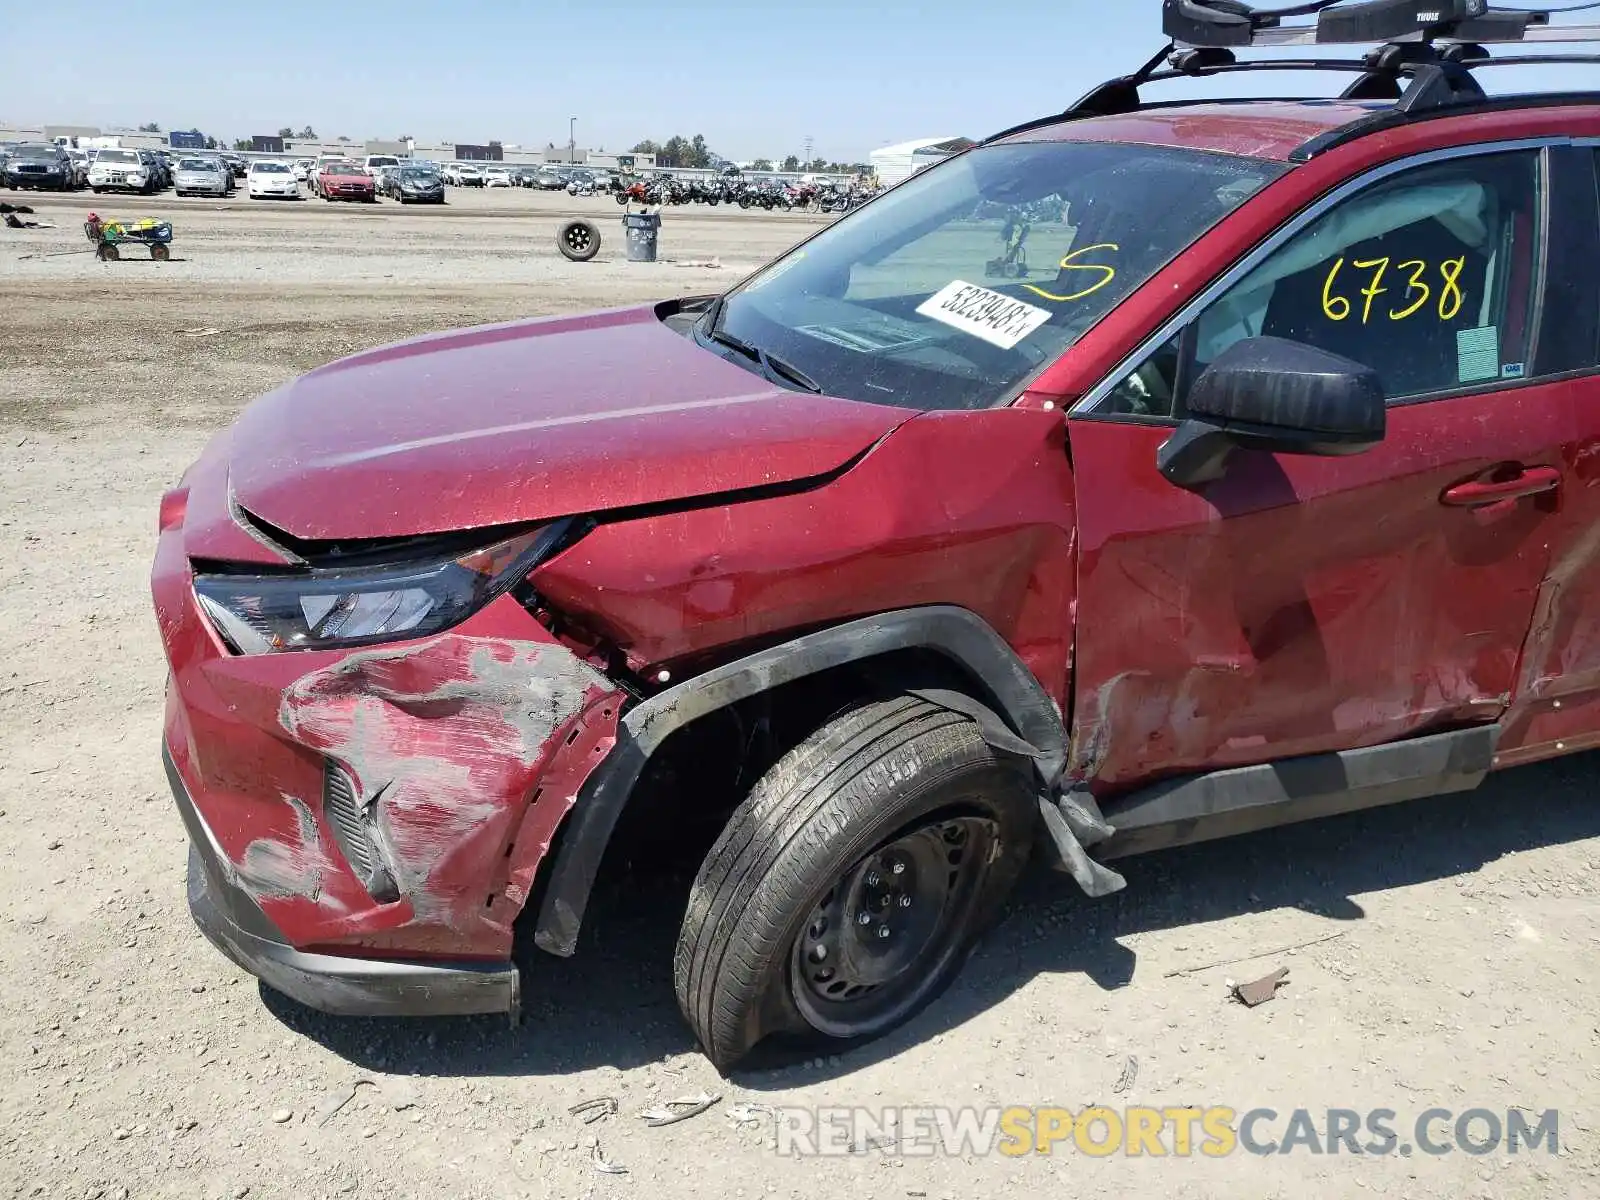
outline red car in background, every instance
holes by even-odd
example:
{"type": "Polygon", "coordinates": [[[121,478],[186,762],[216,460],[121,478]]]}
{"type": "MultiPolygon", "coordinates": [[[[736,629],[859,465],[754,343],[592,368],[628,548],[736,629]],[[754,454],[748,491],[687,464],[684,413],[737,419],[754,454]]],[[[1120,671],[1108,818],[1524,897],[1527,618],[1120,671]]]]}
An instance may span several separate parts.
{"type": "Polygon", "coordinates": [[[376,201],[376,180],[361,166],[351,161],[334,160],[321,164],[312,175],[312,190],[325,200],[347,200],[376,201]]]}
{"type": "Polygon", "coordinates": [[[949,983],[1035,849],[1094,897],[1122,888],[1117,856],[1478,785],[1491,770],[1600,746],[1600,94],[1487,97],[1475,81],[1484,39],[1518,40],[1530,19],[1444,0],[1419,30],[1415,2],[1367,4],[1354,31],[1318,15],[1334,39],[1409,38],[1337,67],[1356,79],[1343,99],[1147,104],[1144,82],[1232,70],[1240,6],[1169,0],[1191,43],[1069,109],[999,134],[871,200],[723,295],[443,333],[334,361],[255,402],[164,498],[151,586],[171,674],[163,748],[190,841],[190,908],[209,939],[271,986],[331,1013],[518,1012],[521,974],[510,953],[519,926],[547,953],[573,954],[595,876],[623,811],[688,814],[715,826],[684,914],[672,971],[682,1012],[714,1062],[726,1068],[770,1032],[859,1040],[898,1026],[949,983]]]}

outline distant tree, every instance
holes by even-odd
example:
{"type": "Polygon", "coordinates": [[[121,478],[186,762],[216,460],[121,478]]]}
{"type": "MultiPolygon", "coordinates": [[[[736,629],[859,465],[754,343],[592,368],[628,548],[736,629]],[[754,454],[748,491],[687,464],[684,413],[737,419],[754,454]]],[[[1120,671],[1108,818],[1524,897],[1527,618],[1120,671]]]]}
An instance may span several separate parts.
{"type": "Polygon", "coordinates": [[[659,155],[661,152],[661,147],[652,140],[645,140],[638,143],[632,147],[632,153],[650,155],[659,155]]]}
{"type": "Polygon", "coordinates": [[[292,127],[280,127],[276,135],[281,138],[288,139],[295,137],[295,132],[292,127]]]}
{"type": "Polygon", "coordinates": [[[301,129],[298,135],[301,139],[314,139],[318,136],[313,128],[309,124],[301,129]]]}
{"type": "Polygon", "coordinates": [[[215,150],[219,148],[218,140],[215,137],[207,136],[204,143],[207,150],[215,150]]]}
{"type": "Polygon", "coordinates": [[[709,168],[712,164],[713,157],[702,134],[695,134],[691,141],[688,152],[688,160],[684,165],[701,169],[709,168]]]}
{"type": "Polygon", "coordinates": [[[233,149],[237,151],[247,151],[252,149],[252,141],[246,138],[236,139],[233,143],[233,149]]]}
{"type": "Polygon", "coordinates": [[[805,166],[805,170],[813,173],[826,171],[828,168],[826,161],[820,157],[814,159],[805,166]]]}
{"type": "Polygon", "coordinates": [[[339,135],[336,140],[341,143],[348,143],[352,141],[352,139],[344,135],[339,135]]]}
{"type": "Polygon", "coordinates": [[[751,170],[764,171],[771,171],[774,169],[772,159],[761,158],[754,161],[751,166],[751,170]]]}
{"type": "Polygon", "coordinates": [[[139,132],[150,133],[158,133],[162,132],[160,125],[154,122],[138,125],[139,132]]]}
{"type": "Polygon", "coordinates": [[[403,143],[408,143],[414,140],[413,135],[409,134],[402,134],[398,140],[403,143]]]}
{"type": "Polygon", "coordinates": [[[782,166],[782,170],[786,172],[797,172],[800,168],[800,163],[798,157],[791,154],[784,159],[782,166]]]}

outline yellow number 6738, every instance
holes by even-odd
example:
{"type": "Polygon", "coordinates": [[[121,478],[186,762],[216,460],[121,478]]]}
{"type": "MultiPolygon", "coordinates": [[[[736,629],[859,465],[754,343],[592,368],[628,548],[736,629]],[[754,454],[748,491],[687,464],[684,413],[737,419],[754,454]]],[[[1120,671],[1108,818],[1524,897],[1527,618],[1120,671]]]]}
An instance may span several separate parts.
{"type": "MultiPolygon", "coordinates": [[[[1388,311],[1390,321],[1405,320],[1422,311],[1434,297],[1434,291],[1425,280],[1431,266],[1423,259],[1401,261],[1395,269],[1408,275],[1403,299],[1409,302],[1388,311]]],[[[1461,311],[1466,298],[1459,282],[1467,261],[1463,256],[1436,263],[1442,285],[1438,290],[1437,316],[1442,321],[1452,321],[1461,311]]],[[[1390,291],[1382,284],[1392,260],[1386,256],[1367,260],[1358,260],[1351,264],[1354,269],[1372,272],[1369,281],[1358,293],[1363,299],[1360,323],[1365,326],[1371,317],[1375,298],[1390,291]]],[[[1335,292],[1335,286],[1347,261],[1342,257],[1335,259],[1325,277],[1322,292],[1322,310],[1328,320],[1339,322],[1349,319],[1355,310],[1350,298],[1335,292]]]]}

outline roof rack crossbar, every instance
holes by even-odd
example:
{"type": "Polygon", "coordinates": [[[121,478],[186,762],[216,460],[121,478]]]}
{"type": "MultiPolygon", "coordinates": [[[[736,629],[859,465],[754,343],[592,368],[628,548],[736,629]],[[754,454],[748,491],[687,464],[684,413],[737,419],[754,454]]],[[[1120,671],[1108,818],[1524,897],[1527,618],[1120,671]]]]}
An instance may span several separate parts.
{"type": "Polygon", "coordinates": [[[1143,100],[1140,87],[1149,82],[1250,71],[1335,71],[1359,75],[1342,93],[1342,99],[1391,101],[1398,119],[1486,102],[1486,94],[1470,72],[1487,65],[1600,64],[1600,55],[1560,53],[1490,58],[1487,45],[1600,43],[1600,25],[1550,25],[1548,11],[1495,9],[1485,0],[1318,0],[1262,11],[1239,0],[1163,0],[1163,26],[1169,42],[1134,72],[1103,82],[1062,112],[1015,125],[984,140],[991,142],[1036,128],[1075,119],[1131,113],[1157,106],[1143,100]],[[1382,42],[1359,60],[1321,59],[1237,60],[1234,48],[1369,44],[1382,42]],[[1316,25],[1283,25],[1283,18],[1315,15],[1316,25]]]}

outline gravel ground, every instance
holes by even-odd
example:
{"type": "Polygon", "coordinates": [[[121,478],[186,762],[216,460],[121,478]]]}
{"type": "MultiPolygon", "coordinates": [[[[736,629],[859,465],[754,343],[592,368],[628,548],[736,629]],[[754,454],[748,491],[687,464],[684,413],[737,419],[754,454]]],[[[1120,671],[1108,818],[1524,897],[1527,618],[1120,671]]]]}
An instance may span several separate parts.
{"type": "Polygon", "coordinates": [[[979,1196],[1077,1193],[1111,1197],[1588,1197],[1600,1196],[1599,817],[1592,755],[1507,773],[1476,792],[1135,860],[1126,894],[1091,904],[1051,877],[1032,879],[954,989],[905,1031],[851,1054],[720,1080],[691,1045],[671,998],[670,951],[687,877],[675,864],[609,883],[578,958],[536,962],[521,1029],[492,1019],[390,1023],[325,1019],[261,989],[207,946],[188,921],[183,890],[184,839],[158,763],[163,664],[145,587],[159,493],[242,403],[297,372],[359,348],[438,328],[721,289],[819,224],[817,218],[707,210],[668,213],[659,265],[625,264],[615,204],[516,193],[453,194],[446,209],[38,196],[29,200],[56,229],[0,230],[0,448],[0,867],[0,1050],[14,1066],[0,1081],[0,1192],[22,1197],[603,1196],[979,1196]],[[1095,1105],[1395,1109],[1400,1131],[1427,1108],[1560,1110],[1561,1152],[1366,1156],[1093,1157],[1063,1144],[1055,1154],[918,1156],[902,1144],[831,1158],[780,1158],[769,1118],[736,1124],[737,1106],[1095,1105]],[[174,262],[95,262],[78,227],[89,207],[108,215],[168,214],[178,227],[174,262]],[[561,212],[595,214],[608,241],[599,261],[577,267],[555,256],[553,235],[561,212]],[[663,1100],[709,1090],[723,1098],[710,1112],[668,1128],[647,1128],[637,1113],[663,1100]],[[1275,1001],[1254,1010],[1228,1002],[1226,984],[1282,966],[1292,973],[1275,1001]],[[568,1107],[607,1095],[619,1111],[584,1125],[568,1107]],[[1295,945],[1247,962],[1187,970],[1295,945]]]}

